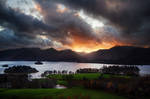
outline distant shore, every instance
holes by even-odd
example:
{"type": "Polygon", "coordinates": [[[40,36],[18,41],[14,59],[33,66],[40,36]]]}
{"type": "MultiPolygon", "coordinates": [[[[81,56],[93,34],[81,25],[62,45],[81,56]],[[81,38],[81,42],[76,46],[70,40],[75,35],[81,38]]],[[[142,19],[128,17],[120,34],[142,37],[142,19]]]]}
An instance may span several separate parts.
{"type": "MultiPolygon", "coordinates": [[[[117,62],[119,63],[113,62],[84,62],[70,61],[50,61],[44,60],[41,62],[64,62],[77,63],[91,63],[104,64],[110,64],[123,65],[137,65],[141,66],[146,65],[150,65],[150,63],[140,64],[138,64],[134,63],[136,64],[132,63],[133,64],[129,63],[121,63],[117,62]]],[[[0,60],[0,62],[2,62],[7,61],[5,62],[10,61],[19,61],[17,62],[25,61],[23,62],[28,61],[32,61],[36,62],[38,60],[0,60]]]]}

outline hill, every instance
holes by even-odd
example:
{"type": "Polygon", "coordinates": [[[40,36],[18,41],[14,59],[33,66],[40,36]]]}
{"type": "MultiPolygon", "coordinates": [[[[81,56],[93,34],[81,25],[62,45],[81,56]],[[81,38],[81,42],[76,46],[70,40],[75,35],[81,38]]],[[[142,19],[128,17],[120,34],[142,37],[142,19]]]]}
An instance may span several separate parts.
{"type": "Polygon", "coordinates": [[[90,53],[86,54],[78,53],[71,50],[63,50],[59,51],[53,48],[43,50],[38,48],[30,48],[12,49],[8,50],[0,51],[0,60],[3,61],[35,61],[39,60],[44,61],[58,61],[75,62],[89,62],[104,63],[108,63],[125,64],[150,64],[150,48],[144,48],[128,46],[117,46],[110,49],[100,50],[90,53]]]}
{"type": "Polygon", "coordinates": [[[110,49],[105,50],[101,50],[91,53],[88,54],[83,57],[87,57],[87,60],[91,62],[95,62],[110,63],[125,64],[150,64],[150,48],[142,48],[138,47],[126,46],[118,46],[114,47],[110,49]]]}
{"type": "Polygon", "coordinates": [[[57,50],[52,48],[44,50],[37,48],[22,48],[20,49],[15,49],[0,51],[0,60],[3,61],[35,61],[39,60],[42,61],[73,61],[73,62],[78,60],[79,58],[78,59],[78,54],[70,50],[66,50],[58,51],[57,50]]]}

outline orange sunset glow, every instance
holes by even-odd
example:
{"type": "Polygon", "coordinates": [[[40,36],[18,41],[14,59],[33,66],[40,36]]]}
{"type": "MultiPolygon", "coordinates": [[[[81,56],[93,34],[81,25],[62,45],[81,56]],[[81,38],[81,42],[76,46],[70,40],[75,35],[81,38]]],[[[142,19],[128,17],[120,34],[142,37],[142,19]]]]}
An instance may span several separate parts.
{"type": "Polygon", "coordinates": [[[110,41],[103,41],[97,40],[90,36],[82,35],[83,34],[80,30],[73,28],[71,28],[69,29],[70,33],[69,31],[70,39],[72,40],[71,44],[70,44],[66,46],[74,51],[79,52],[83,52],[88,53],[99,50],[100,49],[107,49],[111,48],[115,46],[119,46],[124,44],[119,42],[118,42],[114,40],[110,41]]]}
{"type": "Polygon", "coordinates": [[[86,44],[82,44],[76,43],[71,45],[71,49],[74,51],[79,52],[83,52],[88,53],[96,51],[100,49],[108,49],[112,47],[113,47],[113,45],[105,44],[107,45],[103,44],[96,44],[92,42],[86,44]]]}
{"type": "Polygon", "coordinates": [[[104,42],[100,43],[94,41],[80,42],[79,40],[75,40],[77,41],[71,44],[73,45],[70,46],[70,50],[71,49],[74,51],[79,52],[83,52],[88,53],[96,51],[102,49],[107,49],[111,48],[115,46],[118,46],[123,45],[115,42],[108,43],[110,42],[106,43],[108,42],[104,42]]]}

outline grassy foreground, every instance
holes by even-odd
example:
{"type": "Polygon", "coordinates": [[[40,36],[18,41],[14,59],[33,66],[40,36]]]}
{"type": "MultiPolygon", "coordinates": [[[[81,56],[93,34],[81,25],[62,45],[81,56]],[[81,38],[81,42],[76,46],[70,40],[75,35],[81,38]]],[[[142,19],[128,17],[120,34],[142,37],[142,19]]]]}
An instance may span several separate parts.
{"type": "Polygon", "coordinates": [[[125,99],[124,97],[118,96],[110,93],[106,93],[101,91],[89,90],[81,88],[72,88],[70,89],[0,89],[0,99],[125,99]]]}

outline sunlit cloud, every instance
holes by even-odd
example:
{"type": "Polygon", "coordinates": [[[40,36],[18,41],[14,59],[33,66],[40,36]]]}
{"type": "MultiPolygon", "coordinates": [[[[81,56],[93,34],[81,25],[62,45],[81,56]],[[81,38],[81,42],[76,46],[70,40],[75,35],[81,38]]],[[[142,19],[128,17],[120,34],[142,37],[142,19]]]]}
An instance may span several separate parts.
{"type": "Polygon", "coordinates": [[[86,14],[85,14],[83,10],[82,10],[78,12],[74,15],[77,15],[81,18],[94,29],[99,28],[104,26],[104,23],[101,21],[97,19],[91,17],[86,14]]]}
{"type": "Polygon", "coordinates": [[[37,6],[33,0],[7,0],[7,4],[9,8],[10,7],[14,9],[15,10],[19,10],[27,15],[33,16],[33,17],[38,19],[41,20],[42,20],[42,15],[39,13],[40,9],[39,7],[38,9],[38,4],[37,6]]]}
{"type": "Polygon", "coordinates": [[[68,7],[67,9],[64,5],[60,4],[57,4],[57,9],[55,10],[59,13],[63,13],[68,11],[68,7]]]}
{"type": "Polygon", "coordinates": [[[44,39],[42,40],[47,40],[48,39],[47,36],[43,35],[37,35],[37,38],[44,39]]]}
{"type": "Polygon", "coordinates": [[[3,31],[5,28],[1,26],[0,27],[0,31],[3,31]]]}

